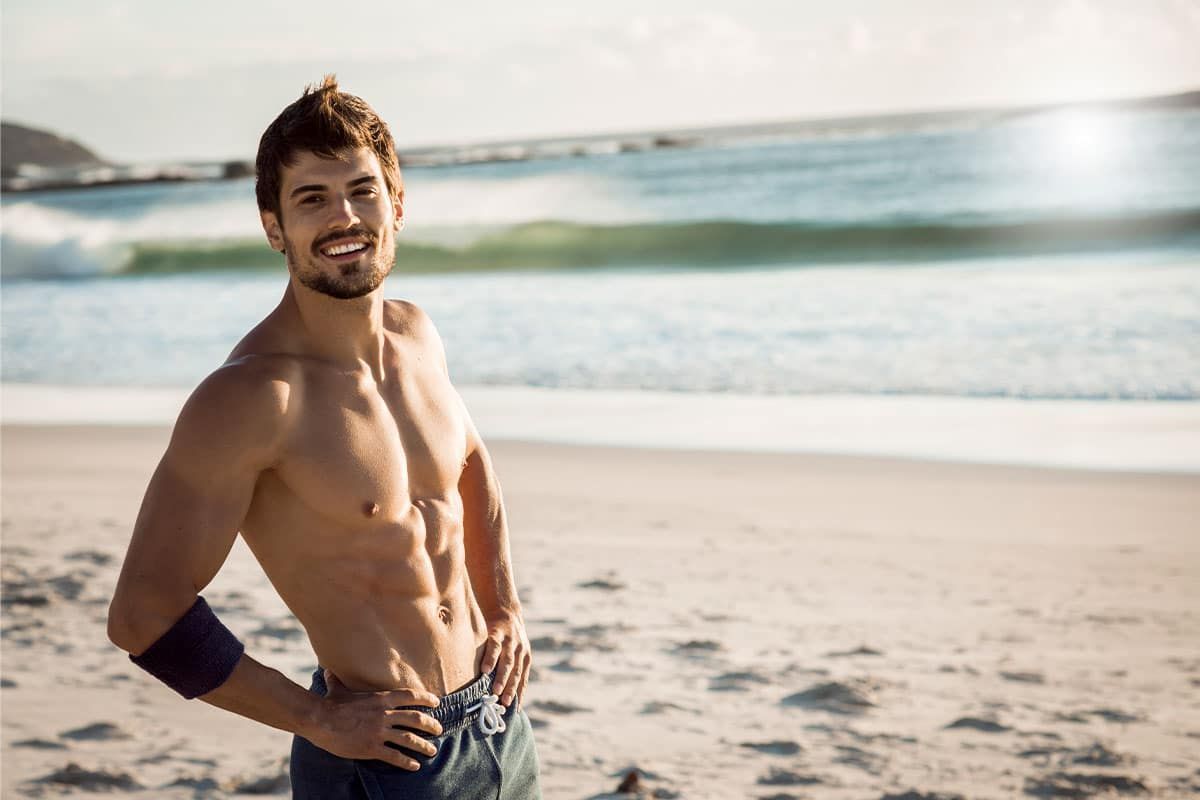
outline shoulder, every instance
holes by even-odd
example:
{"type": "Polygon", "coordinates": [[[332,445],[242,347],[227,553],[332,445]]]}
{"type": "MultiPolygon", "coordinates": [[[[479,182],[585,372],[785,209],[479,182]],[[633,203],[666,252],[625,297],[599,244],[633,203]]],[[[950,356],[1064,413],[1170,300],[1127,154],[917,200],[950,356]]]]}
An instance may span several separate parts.
{"type": "Polygon", "coordinates": [[[430,317],[416,304],[403,300],[385,300],[385,328],[407,340],[420,351],[436,356],[439,363],[444,365],[445,359],[444,345],[436,327],[430,317]]]}
{"type": "Polygon", "coordinates": [[[417,340],[433,338],[439,338],[435,325],[429,315],[417,305],[409,301],[397,299],[384,300],[385,327],[389,330],[417,340]]]}
{"type": "Polygon", "coordinates": [[[245,355],[230,360],[205,378],[192,393],[184,405],[172,435],[171,448],[198,454],[206,453],[228,460],[270,461],[282,440],[294,405],[302,371],[294,359],[276,356],[245,355]]]}

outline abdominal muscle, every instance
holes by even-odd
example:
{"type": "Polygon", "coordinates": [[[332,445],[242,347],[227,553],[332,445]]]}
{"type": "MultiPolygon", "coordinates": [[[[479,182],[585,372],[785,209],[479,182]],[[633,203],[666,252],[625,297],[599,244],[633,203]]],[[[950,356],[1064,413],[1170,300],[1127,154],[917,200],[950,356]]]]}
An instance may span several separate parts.
{"type": "Polygon", "coordinates": [[[337,525],[319,517],[275,512],[243,527],[243,536],[279,594],[305,628],[320,665],[330,671],[351,691],[376,691],[415,687],[444,696],[476,679],[487,629],[471,587],[465,565],[461,520],[449,511],[448,503],[432,502],[412,505],[391,520],[376,519],[353,525],[337,525]]]}

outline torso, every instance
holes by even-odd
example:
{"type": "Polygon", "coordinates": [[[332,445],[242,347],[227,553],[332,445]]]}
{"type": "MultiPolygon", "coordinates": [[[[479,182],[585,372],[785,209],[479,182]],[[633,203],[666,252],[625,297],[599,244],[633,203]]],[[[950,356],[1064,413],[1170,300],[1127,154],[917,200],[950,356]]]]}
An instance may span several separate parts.
{"type": "MultiPolygon", "coordinates": [[[[461,500],[457,486],[466,455],[467,425],[460,401],[445,372],[440,354],[399,325],[385,334],[383,381],[366,372],[350,373],[315,359],[283,355],[263,356],[282,360],[290,387],[288,425],[276,464],[260,474],[241,533],[279,594],[306,629],[319,662],[354,691],[417,687],[445,695],[475,679],[486,630],[465,566],[461,500]]],[[[253,333],[234,356],[254,354],[253,333]]],[[[389,304],[389,317],[403,312],[404,305],[389,304]]]]}

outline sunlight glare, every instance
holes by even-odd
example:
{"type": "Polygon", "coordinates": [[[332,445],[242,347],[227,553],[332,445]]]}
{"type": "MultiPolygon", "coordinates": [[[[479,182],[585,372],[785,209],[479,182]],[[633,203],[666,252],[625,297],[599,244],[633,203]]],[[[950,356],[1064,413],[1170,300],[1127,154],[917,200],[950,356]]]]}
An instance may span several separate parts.
{"type": "Polygon", "coordinates": [[[1075,171],[1095,171],[1116,160],[1124,144],[1123,132],[1111,115],[1096,112],[1078,111],[1068,111],[1054,118],[1049,129],[1048,154],[1060,168],[1075,171]]]}

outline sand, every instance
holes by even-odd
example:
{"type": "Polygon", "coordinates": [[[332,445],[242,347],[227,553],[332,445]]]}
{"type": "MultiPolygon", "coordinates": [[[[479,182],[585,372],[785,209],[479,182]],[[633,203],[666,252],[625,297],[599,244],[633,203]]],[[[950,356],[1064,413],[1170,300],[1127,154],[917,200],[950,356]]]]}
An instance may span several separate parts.
{"type": "MultiPolygon", "coordinates": [[[[1185,797],[1200,790],[1200,475],[1072,471],[849,457],[634,450],[500,441],[491,444],[512,521],[514,556],[537,667],[526,705],[536,727],[546,798],[605,798],[623,781],[646,798],[820,798],[1185,797]]],[[[3,429],[2,797],[108,792],[161,799],[286,793],[288,735],[178,696],[141,672],[105,639],[105,610],[146,481],[167,440],[166,428],[9,426],[3,429]]],[[[305,683],[314,661],[305,638],[241,543],[205,595],[256,658],[305,683]]]]}

